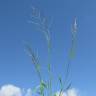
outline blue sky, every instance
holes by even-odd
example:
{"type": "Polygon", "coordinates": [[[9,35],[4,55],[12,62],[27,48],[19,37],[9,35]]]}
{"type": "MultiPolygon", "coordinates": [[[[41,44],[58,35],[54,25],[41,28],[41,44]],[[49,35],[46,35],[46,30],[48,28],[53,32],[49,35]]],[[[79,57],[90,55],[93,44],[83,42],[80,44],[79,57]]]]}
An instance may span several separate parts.
{"type": "MultiPolygon", "coordinates": [[[[57,78],[59,74],[64,75],[64,66],[63,64],[67,62],[67,61],[66,57],[71,44],[71,26],[75,17],[77,17],[78,31],[77,36],[76,47],[77,45],[76,51],[76,55],[75,59],[71,62],[72,76],[71,78],[73,87],[79,89],[82,95],[83,96],[95,96],[96,84],[96,75],[95,77],[96,69],[96,64],[95,66],[96,61],[95,56],[96,58],[96,47],[95,43],[96,39],[95,37],[96,33],[95,34],[96,28],[95,29],[96,21],[96,11],[95,13],[96,5],[95,6],[96,2],[95,0],[0,0],[0,86],[4,85],[5,84],[11,84],[19,86],[25,88],[30,88],[35,85],[38,84],[38,78],[35,72],[34,66],[33,66],[31,62],[31,58],[29,57],[28,56],[24,50],[24,41],[29,42],[32,46],[32,48],[38,50],[38,52],[44,71],[42,72],[45,77],[46,77],[45,70],[46,72],[47,50],[46,43],[43,33],[38,30],[36,26],[27,22],[30,18],[31,10],[31,6],[35,6],[36,7],[47,17],[49,22],[52,20],[52,26],[50,30],[51,31],[52,45],[53,43],[52,54],[52,62],[54,79],[58,79],[57,78]]],[[[57,81],[53,83],[55,87],[58,81],[54,80],[57,81]]]]}

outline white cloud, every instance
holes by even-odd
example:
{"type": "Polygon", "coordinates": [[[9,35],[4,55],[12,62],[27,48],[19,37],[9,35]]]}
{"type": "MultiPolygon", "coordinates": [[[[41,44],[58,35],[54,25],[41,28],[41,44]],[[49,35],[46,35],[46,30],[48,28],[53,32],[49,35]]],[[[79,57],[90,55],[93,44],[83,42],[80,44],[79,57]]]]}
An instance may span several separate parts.
{"type": "Polygon", "coordinates": [[[70,88],[67,92],[67,96],[79,96],[77,89],[73,88],[71,90],[70,88]]]}
{"type": "Polygon", "coordinates": [[[25,96],[32,96],[32,90],[29,88],[26,93],[25,96]]]}
{"type": "Polygon", "coordinates": [[[22,96],[22,93],[20,88],[13,85],[5,85],[1,87],[0,90],[0,96],[22,96]]]}
{"type": "Polygon", "coordinates": [[[59,93],[61,92],[59,92],[56,92],[56,96],[60,96],[58,95],[62,96],[66,96],[68,95],[64,92],[59,93]]]}
{"type": "MultiPolygon", "coordinates": [[[[22,89],[13,85],[9,84],[7,85],[3,85],[5,86],[0,87],[0,96],[32,96],[32,92],[31,88],[30,88],[26,90],[24,88],[22,89]]],[[[78,91],[77,89],[73,88],[71,89],[70,89],[66,92],[61,92],[61,95],[60,94],[60,92],[58,91],[56,92],[56,96],[59,96],[60,95],[61,96],[79,96],[78,91]]]]}
{"type": "Polygon", "coordinates": [[[59,95],[61,96],[79,96],[77,89],[73,88],[71,89],[70,89],[66,92],[62,92],[61,95],[60,94],[59,90],[58,92],[56,92],[56,96],[60,96],[59,95]]]}
{"type": "Polygon", "coordinates": [[[6,84],[8,85],[5,85],[1,87],[0,88],[0,96],[32,96],[32,92],[31,88],[30,88],[26,90],[24,88],[22,89],[16,86],[10,84],[6,84]]]}

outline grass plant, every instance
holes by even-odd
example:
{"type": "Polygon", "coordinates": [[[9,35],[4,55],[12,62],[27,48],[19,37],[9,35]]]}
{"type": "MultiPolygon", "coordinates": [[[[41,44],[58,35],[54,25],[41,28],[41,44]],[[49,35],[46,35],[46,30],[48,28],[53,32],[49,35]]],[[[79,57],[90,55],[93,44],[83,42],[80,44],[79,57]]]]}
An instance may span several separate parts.
{"type": "MultiPolygon", "coordinates": [[[[32,7],[31,21],[30,19],[28,22],[33,24],[37,26],[44,35],[47,45],[48,57],[48,66],[47,66],[49,77],[48,81],[46,82],[43,80],[41,72],[41,67],[38,56],[36,56],[35,51],[34,53],[30,45],[28,44],[26,44],[26,49],[28,53],[31,58],[33,64],[36,70],[39,80],[40,85],[39,86],[37,91],[36,89],[36,93],[40,96],[57,96],[55,95],[57,94],[53,93],[52,86],[53,88],[52,84],[53,86],[52,82],[52,78],[51,63],[51,48],[52,48],[51,44],[52,46],[51,41],[50,28],[47,22],[47,21],[46,17],[41,18],[43,17],[41,17],[42,15],[40,11],[34,7],[32,7]],[[47,90],[47,91],[46,95],[45,94],[45,90],[47,90]]],[[[59,82],[60,86],[60,92],[59,96],[62,96],[62,92],[66,91],[67,90],[71,87],[72,83],[71,80],[68,79],[68,78],[70,74],[70,63],[75,56],[76,39],[77,29],[77,22],[75,17],[74,24],[72,24],[72,37],[71,41],[72,39],[72,44],[69,52],[68,59],[68,64],[67,62],[66,67],[65,80],[62,80],[62,77],[58,77],[59,82]]]]}

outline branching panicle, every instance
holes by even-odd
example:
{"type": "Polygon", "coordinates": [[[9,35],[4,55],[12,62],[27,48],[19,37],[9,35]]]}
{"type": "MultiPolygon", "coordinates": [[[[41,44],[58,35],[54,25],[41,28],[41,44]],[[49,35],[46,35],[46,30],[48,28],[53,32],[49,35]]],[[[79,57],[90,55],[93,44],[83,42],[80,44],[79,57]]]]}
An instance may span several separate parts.
{"type": "MultiPolygon", "coordinates": [[[[50,55],[51,51],[51,43],[50,28],[48,26],[47,20],[46,18],[41,16],[42,15],[41,12],[34,7],[32,7],[31,21],[30,19],[29,23],[33,23],[34,24],[38,27],[39,27],[39,28],[43,33],[45,37],[47,42],[48,52],[48,67],[49,79],[47,83],[45,83],[41,77],[40,66],[40,64],[38,56],[34,55],[36,54],[34,53],[29,45],[26,46],[29,56],[31,56],[32,61],[34,65],[40,80],[39,91],[37,92],[40,96],[44,96],[44,91],[45,89],[49,90],[48,92],[48,96],[53,96],[52,89],[52,79],[51,66],[51,62],[50,57],[51,59],[51,53],[50,55]]],[[[65,80],[63,81],[61,77],[59,77],[59,81],[60,87],[61,87],[59,96],[62,96],[62,92],[67,90],[71,87],[72,83],[69,77],[70,77],[71,70],[70,66],[70,62],[73,58],[75,56],[73,56],[75,52],[75,46],[76,46],[75,44],[77,28],[77,20],[75,17],[74,23],[72,27],[72,41],[71,39],[72,44],[70,50],[68,51],[70,51],[68,55],[68,62],[64,65],[66,65],[65,69],[66,68],[65,72],[66,70],[65,76],[65,80]]],[[[56,95],[57,94],[53,95],[56,96],[56,95]]]]}

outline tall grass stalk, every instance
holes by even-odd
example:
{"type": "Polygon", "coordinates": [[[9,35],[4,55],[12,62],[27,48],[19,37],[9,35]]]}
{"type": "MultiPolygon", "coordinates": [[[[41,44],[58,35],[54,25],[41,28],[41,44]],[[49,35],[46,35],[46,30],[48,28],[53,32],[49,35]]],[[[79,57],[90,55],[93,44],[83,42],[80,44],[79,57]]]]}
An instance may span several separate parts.
{"type": "MultiPolygon", "coordinates": [[[[47,20],[45,17],[41,18],[41,12],[36,9],[37,8],[32,7],[32,11],[31,20],[29,20],[29,23],[35,24],[43,33],[47,43],[48,60],[48,70],[49,78],[47,82],[44,82],[44,81],[41,75],[40,63],[38,58],[32,50],[33,49],[29,46],[31,45],[27,45],[26,47],[29,54],[30,55],[35,68],[40,81],[39,92],[37,90],[37,93],[41,96],[46,96],[45,93],[45,88],[47,91],[47,96],[52,96],[56,96],[56,94],[54,95],[53,91],[52,90],[52,71],[51,64],[52,66],[51,61],[51,50],[52,46],[51,42],[50,29],[48,25],[47,20]]],[[[70,70],[71,70],[70,65],[71,60],[74,58],[76,43],[75,45],[76,40],[77,26],[77,22],[75,17],[74,23],[72,27],[72,39],[71,43],[72,41],[71,47],[69,51],[68,58],[68,62],[65,67],[66,67],[65,79],[63,81],[61,77],[58,77],[60,86],[60,91],[59,96],[62,96],[62,92],[67,90],[71,87],[72,83],[70,79],[69,81],[70,73],[71,73],[70,70]]]]}

